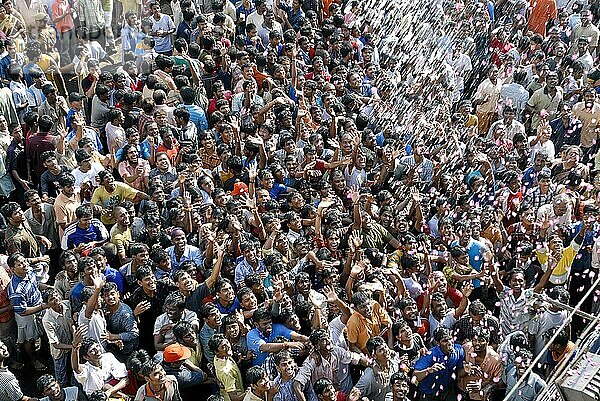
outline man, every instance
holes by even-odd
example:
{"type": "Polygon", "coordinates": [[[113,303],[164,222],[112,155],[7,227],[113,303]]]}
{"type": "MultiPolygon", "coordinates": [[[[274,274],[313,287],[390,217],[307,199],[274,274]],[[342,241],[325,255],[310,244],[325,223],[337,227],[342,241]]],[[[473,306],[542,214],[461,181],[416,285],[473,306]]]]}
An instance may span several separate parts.
{"type": "Polygon", "coordinates": [[[106,125],[109,121],[108,118],[110,95],[110,89],[103,84],[97,84],[93,95],[91,106],[91,127],[97,129],[101,134],[105,134],[106,125]]]}
{"type": "Polygon", "coordinates": [[[114,215],[117,223],[110,229],[110,242],[116,246],[117,250],[117,254],[120,264],[123,265],[130,261],[129,252],[129,246],[133,239],[130,227],[131,223],[128,211],[123,206],[116,206],[114,209],[114,215]]]}
{"type": "Polygon", "coordinates": [[[48,239],[40,235],[34,234],[25,218],[20,206],[14,202],[10,202],[3,206],[0,210],[7,224],[5,235],[7,249],[11,254],[20,253],[26,257],[29,264],[31,264],[39,281],[44,282],[48,281],[49,256],[43,254],[43,248],[50,249],[52,245],[48,239]]]}
{"type": "Polygon", "coordinates": [[[350,364],[368,366],[371,361],[364,355],[346,350],[338,346],[333,345],[328,331],[321,329],[317,329],[311,333],[309,339],[314,349],[310,354],[298,371],[294,379],[293,387],[296,398],[300,401],[306,401],[305,389],[314,385],[317,380],[322,378],[326,378],[332,381],[335,385],[348,392],[351,385],[350,373],[348,369],[342,369],[343,364],[346,366],[350,364]]]}
{"type": "Polygon", "coordinates": [[[293,349],[300,350],[304,348],[302,342],[307,342],[308,338],[280,324],[273,325],[270,311],[263,308],[257,308],[253,315],[253,319],[255,327],[249,331],[246,337],[248,349],[253,352],[255,356],[252,362],[253,366],[261,365],[266,359],[269,353],[274,353],[284,349],[293,349]],[[274,342],[275,338],[282,336],[291,341],[287,341],[278,343],[274,342]]]}
{"type": "Polygon", "coordinates": [[[65,174],[59,177],[58,184],[60,191],[53,203],[53,207],[59,230],[59,237],[62,238],[67,227],[77,219],[77,210],[81,204],[79,196],[79,191],[75,191],[75,179],[72,174],[65,174]]]}
{"type": "Polygon", "coordinates": [[[77,380],[82,386],[85,393],[87,396],[98,390],[102,390],[107,396],[117,395],[126,387],[129,381],[125,364],[121,363],[110,353],[105,353],[100,343],[90,338],[83,338],[82,330],[78,330],[74,333],[73,346],[73,351],[71,354],[71,364],[77,380]],[[83,364],[80,363],[80,354],[86,362],[83,364]]]}
{"type": "Polygon", "coordinates": [[[514,364],[508,364],[503,374],[502,381],[506,384],[507,390],[506,395],[508,396],[509,392],[513,394],[505,400],[509,401],[528,401],[535,400],[538,396],[547,386],[546,382],[536,373],[531,371],[528,376],[518,388],[515,388],[516,384],[525,373],[531,365],[532,359],[532,353],[525,348],[521,348],[515,354],[514,364]]]}
{"type": "MultiPolygon", "coordinates": [[[[58,137],[49,133],[52,129],[54,122],[50,116],[46,115],[40,115],[38,119],[38,132],[34,135],[30,136],[26,141],[26,150],[30,171],[35,182],[39,181],[44,170],[44,164],[45,160],[42,156],[48,151],[53,152],[56,150],[56,145],[58,137]]],[[[48,88],[46,84],[43,88],[48,88]]],[[[53,87],[51,83],[49,85],[53,87]]]]}
{"type": "Polygon", "coordinates": [[[581,142],[581,132],[582,124],[573,114],[571,105],[566,101],[564,101],[559,105],[557,117],[549,122],[552,132],[550,139],[554,145],[556,150],[561,150],[564,145],[579,145],[581,142]]]}
{"type": "Polygon", "coordinates": [[[480,326],[473,329],[473,335],[471,340],[463,345],[464,353],[465,357],[463,370],[459,374],[458,389],[470,400],[485,400],[489,399],[492,389],[500,382],[503,370],[503,365],[500,357],[489,344],[490,332],[485,328],[480,326]]]}
{"type": "Polygon", "coordinates": [[[49,116],[53,122],[53,124],[49,131],[49,134],[55,136],[66,135],[66,117],[69,111],[69,109],[66,100],[63,96],[57,96],[56,89],[53,84],[46,84],[41,88],[46,99],[39,108],[38,111],[40,117],[45,115],[49,116]]]}
{"type": "Polygon", "coordinates": [[[77,266],[81,279],[78,283],[74,285],[69,295],[72,311],[79,311],[82,305],[81,295],[84,288],[89,287],[93,287],[93,278],[98,275],[98,270],[97,265],[94,259],[90,257],[81,257],[77,263],[77,266]]]}
{"type": "Polygon", "coordinates": [[[503,107],[502,112],[503,119],[492,123],[488,132],[487,137],[489,139],[491,139],[495,131],[499,126],[503,125],[505,130],[506,139],[511,141],[517,133],[525,134],[525,129],[524,125],[515,119],[516,113],[514,108],[507,105],[503,107]]]}
{"type": "Polygon", "coordinates": [[[442,326],[437,329],[434,333],[434,339],[438,345],[431,349],[429,353],[423,356],[416,362],[414,374],[419,382],[418,389],[423,395],[423,401],[429,401],[449,399],[456,399],[454,387],[457,375],[462,368],[465,356],[462,346],[454,343],[453,335],[450,330],[442,326]]]}
{"type": "Polygon", "coordinates": [[[22,194],[26,191],[35,187],[31,180],[31,176],[27,166],[28,166],[24,143],[24,139],[23,132],[19,123],[16,122],[9,125],[9,130],[12,140],[6,151],[7,171],[10,175],[15,187],[11,192],[11,199],[23,200],[22,194]]]}
{"type": "Polygon", "coordinates": [[[260,401],[265,400],[270,389],[270,382],[267,373],[263,367],[257,366],[252,366],[246,373],[246,381],[250,387],[242,401],[260,401]]]}
{"type": "Polygon", "coordinates": [[[584,90],[582,101],[577,103],[573,106],[572,112],[573,117],[577,118],[581,123],[581,145],[584,156],[584,163],[591,159],[595,156],[597,147],[596,143],[598,139],[597,129],[600,125],[600,106],[596,102],[596,91],[592,86],[584,90]]]}
{"type": "Polygon", "coordinates": [[[348,344],[351,351],[368,355],[368,351],[366,347],[367,341],[374,336],[378,336],[382,334],[391,327],[391,319],[383,307],[377,302],[372,299],[366,292],[358,291],[352,296],[352,300],[355,310],[347,321],[348,340],[348,344]]]}
{"type": "Polygon", "coordinates": [[[106,45],[105,25],[105,17],[103,8],[100,0],[90,0],[90,1],[79,3],[78,14],[82,27],[86,27],[86,40],[98,40],[102,42],[102,45],[106,45]]]}
{"type": "Polygon", "coordinates": [[[9,371],[7,367],[4,366],[4,360],[9,359],[9,353],[5,344],[0,341],[0,383],[3,383],[0,387],[0,398],[4,401],[37,401],[37,398],[30,397],[23,395],[17,379],[12,372],[9,371]]]}
{"type": "Polygon", "coordinates": [[[498,77],[498,69],[495,65],[491,65],[488,70],[486,79],[479,85],[475,94],[473,104],[476,108],[476,114],[478,122],[478,128],[480,135],[486,135],[491,124],[496,119],[496,111],[502,85],[502,81],[498,77]]]}
{"type": "Polygon", "coordinates": [[[392,390],[391,382],[389,379],[392,375],[400,371],[400,364],[398,359],[393,359],[391,354],[392,352],[388,347],[385,340],[381,337],[377,336],[370,339],[367,343],[367,347],[369,354],[373,359],[373,363],[364,371],[358,382],[352,391],[350,397],[354,394],[360,394],[361,396],[373,401],[383,401],[388,400],[392,390]]]}
{"type": "Polygon", "coordinates": [[[215,375],[221,384],[222,382],[221,394],[232,401],[241,401],[245,395],[241,373],[238,366],[233,358],[233,354],[231,345],[228,339],[222,334],[215,334],[210,340],[208,344],[213,354],[215,355],[213,359],[215,375]]]}
{"type": "Polygon", "coordinates": [[[199,314],[203,319],[204,323],[198,334],[199,339],[207,361],[208,363],[212,363],[215,355],[214,353],[209,345],[209,342],[213,335],[219,331],[222,323],[221,313],[215,305],[210,303],[202,306],[199,314]]]}
{"type": "Polygon", "coordinates": [[[153,331],[156,318],[163,313],[163,308],[164,302],[167,296],[176,289],[163,281],[157,281],[153,272],[148,266],[143,266],[138,269],[135,274],[138,286],[128,300],[129,305],[133,310],[138,322],[140,348],[144,349],[151,353],[154,353],[154,342],[153,331]]]}
{"type": "Polygon", "coordinates": [[[185,389],[199,385],[207,379],[207,375],[199,368],[186,363],[186,361],[191,357],[191,350],[188,348],[179,344],[170,344],[163,350],[163,360],[162,364],[167,374],[172,375],[176,378],[180,388],[185,389]]]}
{"type": "Polygon", "coordinates": [[[254,273],[258,273],[266,277],[268,273],[265,265],[263,261],[259,256],[260,251],[257,246],[253,241],[249,240],[242,243],[241,242],[240,249],[243,255],[243,259],[238,263],[235,269],[235,284],[240,285],[244,280],[247,275],[254,273]]]}
{"type": "Polygon", "coordinates": [[[43,201],[49,202],[57,197],[60,187],[59,180],[62,176],[67,174],[70,170],[67,166],[58,162],[56,154],[54,151],[47,151],[41,154],[41,161],[46,170],[41,174],[40,181],[40,190],[43,201]]]}
{"type": "Polygon", "coordinates": [[[150,399],[157,399],[156,395],[160,395],[160,401],[181,401],[181,396],[179,393],[179,388],[177,379],[173,376],[166,373],[161,364],[150,360],[143,364],[139,372],[142,377],[146,380],[146,384],[142,386],[138,389],[135,397],[135,401],[144,401],[150,399]]]}
{"type": "Polygon", "coordinates": [[[25,193],[26,204],[30,207],[24,213],[25,217],[31,228],[32,232],[36,235],[42,236],[48,239],[52,245],[47,251],[58,249],[59,239],[57,231],[56,219],[53,206],[42,201],[37,191],[35,190],[30,190],[25,193]]]}
{"type": "Polygon", "coordinates": [[[563,99],[563,90],[558,84],[558,74],[554,71],[549,71],[546,80],[546,86],[535,91],[528,101],[525,108],[525,112],[531,115],[531,131],[535,133],[540,123],[553,120],[557,114],[559,105],[563,99]],[[540,114],[544,109],[547,114],[543,116],[540,114]]]}
{"type": "Polygon", "coordinates": [[[489,339],[488,343],[493,346],[498,346],[501,342],[499,321],[496,317],[488,313],[484,304],[480,300],[476,300],[471,302],[468,308],[468,315],[460,318],[454,327],[456,335],[456,341],[461,344],[472,339],[474,335],[475,328],[480,327],[485,328],[489,334],[489,339]]]}
{"type": "Polygon", "coordinates": [[[50,351],[54,364],[54,375],[59,386],[66,386],[70,384],[72,376],[68,368],[71,348],[72,348],[72,332],[73,322],[70,304],[68,300],[63,300],[59,292],[53,289],[49,289],[43,292],[42,298],[49,306],[42,319],[42,324],[47,336],[50,347],[50,351]]]}
{"type": "Polygon", "coordinates": [[[167,56],[171,56],[173,52],[172,34],[175,33],[176,28],[173,21],[169,15],[162,14],[160,5],[158,1],[152,0],[146,5],[151,12],[151,19],[153,23],[151,33],[150,31],[150,36],[154,37],[155,41],[154,49],[157,53],[166,55],[167,56]]]}
{"type": "Polygon", "coordinates": [[[114,207],[126,199],[131,200],[135,203],[139,202],[144,199],[151,199],[144,193],[136,190],[124,183],[115,181],[113,175],[108,171],[104,170],[99,173],[100,186],[93,192],[91,203],[102,207],[101,222],[107,225],[111,225],[115,224],[114,207]]]}
{"type": "Polygon", "coordinates": [[[171,259],[171,265],[173,272],[176,272],[181,264],[186,261],[192,261],[196,266],[201,267],[203,266],[204,260],[203,252],[195,246],[188,245],[185,233],[181,228],[174,228],[171,234],[171,240],[174,245],[168,248],[167,251],[171,259]]]}
{"type": "Polygon", "coordinates": [[[73,16],[75,12],[68,0],[53,0],[52,2],[51,9],[52,19],[60,37],[61,47],[61,53],[60,55],[61,65],[64,66],[71,64],[73,55],[75,55],[74,49],[76,44],[75,27],[73,16]]]}
{"type": "Polygon", "coordinates": [[[172,165],[169,157],[166,153],[162,152],[157,152],[155,156],[156,160],[156,167],[151,170],[148,177],[150,182],[154,182],[156,177],[163,185],[164,191],[171,192],[177,184],[178,177],[172,165]]]}
{"type": "MultiPolygon", "coordinates": [[[[126,293],[133,292],[137,287],[135,273],[139,268],[148,264],[150,260],[149,253],[149,249],[146,244],[138,243],[132,243],[128,250],[131,257],[130,261],[119,268],[119,270],[125,281],[126,289],[126,293]]],[[[160,278],[156,273],[158,279],[160,278]]]]}
{"type": "Polygon", "coordinates": [[[85,251],[101,246],[109,240],[109,234],[105,226],[100,220],[93,218],[93,214],[91,206],[87,205],[81,205],[75,210],[75,214],[77,221],[69,226],[64,232],[61,242],[61,248],[64,250],[71,249],[80,254],[85,251]]]}
{"type": "Polygon", "coordinates": [[[114,354],[116,358],[122,362],[126,361],[132,352],[138,348],[138,341],[139,333],[134,314],[130,307],[121,301],[119,292],[117,288],[116,284],[110,282],[105,284],[101,291],[102,298],[107,308],[105,316],[107,325],[109,346],[109,350],[114,354]]]}
{"type": "Polygon", "coordinates": [[[274,19],[275,17],[274,13],[272,9],[267,9],[263,15],[264,19],[262,24],[258,26],[258,31],[257,33],[261,40],[264,47],[267,47],[269,44],[269,34],[273,31],[277,32],[281,35],[283,35],[283,30],[281,24],[274,19]]]}
{"type": "Polygon", "coordinates": [[[25,352],[33,366],[37,370],[43,370],[47,368],[38,358],[35,347],[35,343],[41,336],[43,332],[41,320],[43,311],[48,307],[42,300],[40,289],[48,288],[45,284],[39,283],[27,260],[23,254],[18,252],[14,252],[9,257],[7,261],[8,266],[12,269],[13,276],[7,290],[8,295],[14,310],[18,329],[18,333],[17,344],[22,344],[25,352]]]}
{"type": "Polygon", "coordinates": [[[74,386],[70,387],[62,387],[53,376],[49,374],[43,374],[36,382],[36,386],[39,392],[43,394],[46,397],[41,398],[40,401],[78,401],[79,396],[79,392],[78,388],[74,386]]]}

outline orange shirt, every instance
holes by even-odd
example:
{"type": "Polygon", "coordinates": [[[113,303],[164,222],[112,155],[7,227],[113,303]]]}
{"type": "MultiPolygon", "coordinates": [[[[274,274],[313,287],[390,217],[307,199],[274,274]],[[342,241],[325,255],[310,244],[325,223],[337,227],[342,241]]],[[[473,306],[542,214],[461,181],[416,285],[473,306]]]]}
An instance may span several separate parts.
{"type": "Polygon", "coordinates": [[[354,344],[365,353],[367,353],[366,344],[370,338],[381,335],[381,331],[386,327],[391,324],[391,320],[387,312],[383,309],[379,303],[374,302],[372,312],[372,319],[366,319],[363,315],[356,311],[352,314],[347,323],[348,342],[354,344]]]}
{"type": "Polygon", "coordinates": [[[545,36],[546,32],[546,25],[549,20],[557,18],[557,8],[555,0],[536,0],[532,5],[531,11],[528,22],[528,30],[545,36]]]}

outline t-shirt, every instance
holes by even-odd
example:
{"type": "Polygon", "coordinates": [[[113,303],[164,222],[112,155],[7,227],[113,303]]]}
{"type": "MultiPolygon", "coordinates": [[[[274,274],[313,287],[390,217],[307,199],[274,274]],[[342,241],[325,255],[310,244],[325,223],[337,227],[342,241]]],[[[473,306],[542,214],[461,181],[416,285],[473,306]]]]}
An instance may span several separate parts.
{"type": "Polygon", "coordinates": [[[452,386],[456,379],[459,370],[463,368],[463,364],[465,355],[462,346],[458,344],[454,344],[454,348],[450,355],[446,355],[439,346],[434,347],[431,351],[417,360],[415,366],[415,370],[421,371],[438,363],[444,365],[446,369],[428,375],[419,383],[418,387],[420,392],[426,395],[430,395],[439,392],[445,391],[452,386]]]}
{"type": "MultiPolygon", "coordinates": [[[[176,28],[173,21],[170,16],[165,14],[161,14],[159,20],[157,21],[151,16],[152,26],[152,31],[159,31],[157,30],[168,31],[173,30],[176,28]]],[[[163,37],[154,36],[155,44],[154,50],[158,53],[163,53],[167,52],[172,51],[173,47],[171,35],[163,37]]]]}
{"type": "Polygon", "coordinates": [[[271,334],[267,339],[256,327],[248,332],[246,337],[248,349],[254,353],[255,357],[252,362],[252,366],[262,365],[268,355],[268,353],[260,351],[260,347],[264,344],[273,342],[275,338],[282,336],[291,340],[291,336],[294,332],[292,330],[281,324],[273,324],[271,334]]]}
{"type": "Polygon", "coordinates": [[[112,212],[114,207],[124,200],[126,199],[130,200],[134,199],[138,192],[138,191],[124,183],[120,182],[114,182],[115,190],[109,193],[103,185],[99,187],[93,192],[91,203],[101,206],[110,212],[102,215],[101,220],[104,224],[109,225],[115,224],[115,220],[112,212]]]}

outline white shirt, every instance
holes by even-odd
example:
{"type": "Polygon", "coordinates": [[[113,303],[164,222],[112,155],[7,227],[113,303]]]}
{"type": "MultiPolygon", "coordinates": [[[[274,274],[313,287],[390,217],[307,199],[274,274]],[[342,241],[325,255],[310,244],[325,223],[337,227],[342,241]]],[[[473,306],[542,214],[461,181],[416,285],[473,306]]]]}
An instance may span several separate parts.
{"type": "Polygon", "coordinates": [[[90,170],[84,173],[79,167],[77,169],[70,171],[75,178],[75,187],[78,192],[81,188],[81,185],[86,182],[89,182],[94,188],[98,187],[98,182],[97,184],[96,178],[99,172],[104,170],[103,166],[96,162],[92,162],[90,170]]]}
{"type": "Polygon", "coordinates": [[[110,380],[111,378],[120,379],[127,377],[127,370],[125,364],[120,362],[110,353],[105,353],[101,355],[101,366],[97,367],[87,362],[84,364],[80,365],[81,373],[75,373],[75,377],[78,382],[82,384],[84,392],[88,395],[97,390],[101,390],[104,384],[110,380]]]}

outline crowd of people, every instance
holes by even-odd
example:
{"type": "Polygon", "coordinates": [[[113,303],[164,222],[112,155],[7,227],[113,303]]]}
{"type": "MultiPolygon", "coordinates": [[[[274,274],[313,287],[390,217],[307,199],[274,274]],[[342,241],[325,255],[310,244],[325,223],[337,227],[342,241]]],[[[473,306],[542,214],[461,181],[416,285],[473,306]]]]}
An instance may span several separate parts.
{"type": "Polygon", "coordinates": [[[580,353],[577,341],[598,310],[596,285],[600,276],[600,103],[599,0],[395,1],[363,0],[2,0],[0,11],[0,401],[188,401],[393,401],[484,400],[535,401],[552,375],[580,353]],[[568,304],[585,313],[570,314],[568,304]]]}

